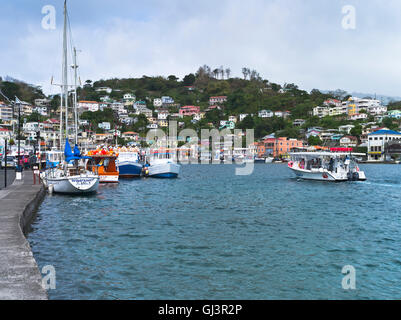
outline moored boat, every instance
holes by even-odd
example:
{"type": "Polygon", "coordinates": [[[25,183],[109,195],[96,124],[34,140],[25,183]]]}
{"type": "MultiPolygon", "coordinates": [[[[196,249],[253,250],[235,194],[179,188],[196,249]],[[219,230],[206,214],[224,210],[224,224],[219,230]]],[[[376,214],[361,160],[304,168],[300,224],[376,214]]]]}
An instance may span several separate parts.
{"type": "Polygon", "coordinates": [[[127,178],[140,177],[142,172],[143,166],[140,160],[139,150],[135,149],[125,148],[119,148],[118,151],[118,156],[117,163],[119,171],[119,176],[122,178],[127,178]]]}
{"type": "Polygon", "coordinates": [[[98,175],[100,183],[119,183],[119,174],[118,167],[116,161],[119,155],[112,150],[100,149],[96,149],[98,150],[89,151],[88,155],[92,160],[87,164],[87,168],[98,175]]]}
{"type": "Polygon", "coordinates": [[[360,154],[324,152],[304,152],[302,153],[291,153],[291,160],[288,164],[289,169],[293,171],[298,178],[306,180],[325,181],[339,182],[344,181],[362,181],[366,180],[365,172],[361,171],[354,158],[360,154]]]}
{"type": "Polygon", "coordinates": [[[179,174],[181,169],[181,165],[177,164],[174,160],[171,152],[168,151],[164,152],[155,152],[152,156],[149,162],[146,166],[146,169],[148,172],[147,176],[157,178],[177,178],[179,174]]]}

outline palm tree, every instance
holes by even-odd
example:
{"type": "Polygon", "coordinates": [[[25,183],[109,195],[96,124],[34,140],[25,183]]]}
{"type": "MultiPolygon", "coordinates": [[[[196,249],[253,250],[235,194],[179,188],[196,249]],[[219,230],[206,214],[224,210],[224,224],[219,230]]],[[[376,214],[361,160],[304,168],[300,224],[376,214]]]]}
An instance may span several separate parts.
{"type": "Polygon", "coordinates": [[[230,68],[227,68],[225,71],[227,78],[228,80],[230,78],[231,70],[230,68]]]}
{"type": "Polygon", "coordinates": [[[248,73],[248,69],[244,67],[243,69],[242,67],[242,72],[244,76],[244,80],[246,80],[248,73]]]}
{"type": "Polygon", "coordinates": [[[216,70],[213,70],[214,78],[215,76],[216,80],[220,72],[219,69],[214,69],[216,70]]]}

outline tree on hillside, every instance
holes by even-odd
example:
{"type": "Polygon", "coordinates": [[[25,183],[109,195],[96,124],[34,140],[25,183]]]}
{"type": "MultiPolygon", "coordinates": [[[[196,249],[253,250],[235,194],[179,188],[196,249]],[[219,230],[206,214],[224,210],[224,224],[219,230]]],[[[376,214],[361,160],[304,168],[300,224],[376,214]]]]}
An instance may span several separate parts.
{"type": "Polygon", "coordinates": [[[195,82],[196,78],[194,74],[191,73],[191,74],[186,75],[183,80],[184,87],[185,86],[192,86],[195,82]]]}
{"type": "Polygon", "coordinates": [[[242,68],[242,72],[244,76],[244,80],[246,80],[248,75],[248,68],[244,68],[246,67],[242,68]]]}
{"type": "Polygon", "coordinates": [[[226,68],[225,71],[227,78],[228,79],[230,79],[231,69],[230,68],[226,68]]]}
{"type": "Polygon", "coordinates": [[[322,145],[323,142],[322,141],[318,136],[314,137],[316,136],[310,136],[308,139],[308,144],[311,146],[318,146],[322,145]]]}

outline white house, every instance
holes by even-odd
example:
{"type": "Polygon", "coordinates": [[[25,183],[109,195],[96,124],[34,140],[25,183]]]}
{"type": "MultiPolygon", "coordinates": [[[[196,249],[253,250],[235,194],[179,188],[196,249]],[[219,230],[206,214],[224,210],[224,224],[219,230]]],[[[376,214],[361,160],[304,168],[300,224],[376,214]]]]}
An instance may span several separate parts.
{"type": "Polygon", "coordinates": [[[110,130],[111,126],[109,122],[101,122],[103,123],[99,123],[98,126],[100,129],[106,130],[110,130]]]}
{"type": "Polygon", "coordinates": [[[155,107],[161,107],[163,104],[163,102],[161,98],[155,98],[153,101],[154,108],[155,107]]]}
{"type": "Polygon", "coordinates": [[[229,116],[228,120],[232,122],[237,123],[237,117],[235,116],[229,116]]]}
{"type": "Polygon", "coordinates": [[[274,116],[274,113],[272,111],[268,110],[262,110],[258,112],[258,117],[261,118],[270,118],[274,116]]]}
{"type": "Polygon", "coordinates": [[[339,127],[339,131],[348,135],[349,135],[351,131],[355,126],[353,125],[344,125],[339,127]]]}
{"type": "Polygon", "coordinates": [[[382,129],[368,134],[368,161],[377,162],[386,160],[385,155],[385,148],[387,143],[395,141],[401,142],[401,133],[396,131],[382,129]]]}
{"type": "Polygon", "coordinates": [[[360,120],[364,120],[368,118],[368,115],[365,113],[359,113],[361,114],[356,114],[349,117],[350,120],[353,121],[360,120]]]}
{"type": "Polygon", "coordinates": [[[167,111],[159,111],[157,115],[158,120],[167,120],[169,115],[169,112],[167,111]]]}
{"type": "Polygon", "coordinates": [[[343,136],[340,140],[340,146],[345,147],[356,147],[358,143],[358,139],[356,137],[352,136],[343,136]]]}
{"type": "Polygon", "coordinates": [[[134,95],[130,93],[126,93],[125,95],[124,93],[123,100],[126,102],[131,102],[135,101],[136,98],[135,95],[134,95]]]}
{"type": "Polygon", "coordinates": [[[26,132],[30,132],[34,131],[35,132],[39,130],[39,123],[37,122],[28,122],[23,124],[23,131],[26,132]]]}
{"type": "Polygon", "coordinates": [[[93,112],[99,111],[99,103],[95,101],[79,101],[77,105],[78,109],[82,112],[88,111],[93,112]]]}
{"type": "Polygon", "coordinates": [[[10,107],[0,102],[0,120],[2,120],[4,122],[8,122],[12,120],[13,113],[13,109],[10,107]]]}
{"type": "Polygon", "coordinates": [[[98,92],[106,92],[107,94],[111,94],[113,90],[111,88],[107,87],[98,87],[100,88],[96,88],[95,91],[98,92]]]}
{"type": "Polygon", "coordinates": [[[240,114],[239,117],[239,121],[241,122],[250,114],[240,114]]]}
{"type": "Polygon", "coordinates": [[[329,115],[330,108],[328,107],[324,107],[318,106],[313,109],[313,116],[318,116],[316,117],[322,118],[329,115]]]}

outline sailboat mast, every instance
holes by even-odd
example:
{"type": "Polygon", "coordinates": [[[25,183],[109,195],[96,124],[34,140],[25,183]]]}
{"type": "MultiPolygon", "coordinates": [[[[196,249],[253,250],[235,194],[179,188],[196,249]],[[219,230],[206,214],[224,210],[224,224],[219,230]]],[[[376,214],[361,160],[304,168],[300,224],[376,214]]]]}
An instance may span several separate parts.
{"type": "Polygon", "coordinates": [[[67,1],[65,0],[64,5],[64,21],[63,42],[63,82],[62,84],[64,96],[65,110],[65,131],[67,140],[69,135],[68,130],[68,77],[68,64],[67,43],[67,7],[66,3],[67,1]]]}
{"type": "Polygon", "coordinates": [[[78,69],[77,60],[77,51],[75,47],[74,48],[74,62],[73,66],[74,70],[74,107],[75,127],[75,144],[78,144],[78,124],[77,105],[77,67],[78,69]]]}

